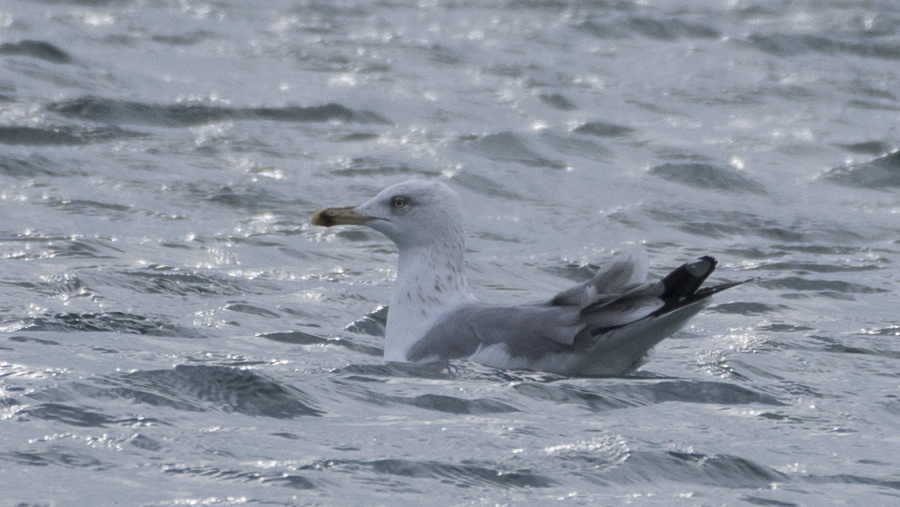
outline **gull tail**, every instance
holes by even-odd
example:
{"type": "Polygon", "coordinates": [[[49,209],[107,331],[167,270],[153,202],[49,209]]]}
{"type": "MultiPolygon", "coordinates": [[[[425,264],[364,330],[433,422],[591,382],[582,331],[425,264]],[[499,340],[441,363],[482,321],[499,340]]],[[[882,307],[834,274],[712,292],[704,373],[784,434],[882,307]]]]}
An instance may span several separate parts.
{"type": "MultiPolygon", "coordinates": [[[[590,317],[592,324],[591,336],[602,335],[612,330],[631,325],[645,318],[652,320],[675,313],[682,315],[682,323],[701,310],[706,304],[711,295],[750,281],[750,279],[701,288],[702,285],[715,269],[717,262],[712,256],[704,256],[696,261],[684,264],[673,271],[661,281],[613,302],[586,309],[597,312],[590,317]],[[678,311],[687,307],[692,307],[691,311],[678,311]]],[[[669,320],[676,319],[673,314],[669,320]]]]}
{"type": "Polygon", "coordinates": [[[649,285],[643,290],[632,293],[627,297],[594,310],[603,318],[591,314],[589,318],[594,322],[610,323],[614,321],[607,313],[612,314],[620,320],[614,325],[600,325],[584,331],[592,338],[590,360],[582,366],[582,373],[604,376],[628,374],[646,361],[648,350],[667,337],[679,330],[708,304],[712,295],[752,280],[732,282],[701,288],[701,286],[714,271],[717,263],[713,257],[705,256],[696,261],[684,264],[673,271],[658,283],[649,285]]]}

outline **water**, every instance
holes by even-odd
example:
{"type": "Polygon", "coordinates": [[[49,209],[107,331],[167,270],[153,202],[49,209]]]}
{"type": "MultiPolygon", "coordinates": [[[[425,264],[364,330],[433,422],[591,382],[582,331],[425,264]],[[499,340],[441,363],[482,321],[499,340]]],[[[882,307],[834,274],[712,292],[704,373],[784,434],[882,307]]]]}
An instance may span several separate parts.
{"type": "Polygon", "coordinates": [[[0,505],[653,505],[895,505],[900,495],[900,342],[900,140],[900,8],[893,2],[601,2],[264,2],[172,0],[0,1],[0,288],[0,505]],[[757,277],[758,282],[727,291],[685,331],[665,341],[639,374],[617,379],[565,378],[530,372],[501,372],[463,361],[444,366],[384,365],[380,358],[385,304],[389,299],[396,253],[384,238],[369,230],[310,228],[308,218],[319,207],[360,203],[385,186],[412,177],[443,178],[461,193],[468,210],[470,284],[484,300],[515,302],[543,298],[586,276],[612,254],[643,242],[657,275],[707,252],[721,261],[714,282],[757,277]]]}

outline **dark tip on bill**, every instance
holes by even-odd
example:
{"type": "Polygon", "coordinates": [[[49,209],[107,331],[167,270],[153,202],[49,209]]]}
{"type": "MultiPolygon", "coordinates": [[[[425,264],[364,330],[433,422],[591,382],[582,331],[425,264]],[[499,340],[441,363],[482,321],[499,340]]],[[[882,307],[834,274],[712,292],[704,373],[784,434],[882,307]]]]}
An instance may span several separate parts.
{"type": "Polygon", "coordinates": [[[311,220],[312,224],[317,226],[330,227],[334,225],[334,214],[332,209],[324,209],[316,212],[313,216],[311,220]]]}

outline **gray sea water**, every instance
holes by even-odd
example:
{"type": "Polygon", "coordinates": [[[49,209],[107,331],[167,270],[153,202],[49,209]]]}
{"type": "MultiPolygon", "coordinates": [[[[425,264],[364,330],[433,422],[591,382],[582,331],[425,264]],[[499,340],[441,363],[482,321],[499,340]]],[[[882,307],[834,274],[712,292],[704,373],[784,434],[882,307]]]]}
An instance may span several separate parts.
{"type": "Polygon", "coordinates": [[[900,5],[891,0],[482,1],[0,0],[0,506],[349,505],[484,505],[791,506],[900,505],[900,5]],[[467,204],[469,281],[479,298],[503,303],[541,299],[585,277],[613,254],[643,243],[657,276],[706,253],[721,261],[712,281],[759,279],[724,293],[686,329],[660,344],[650,364],[626,378],[568,378],[532,372],[499,371],[463,361],[434,366],[385,365],[381,358],[383,323],[397,256],[387,239],[369,230],[312,228],[308,217],[320,207],[359,203],[389,184],[416,177],[447,180],[467,204]]]}

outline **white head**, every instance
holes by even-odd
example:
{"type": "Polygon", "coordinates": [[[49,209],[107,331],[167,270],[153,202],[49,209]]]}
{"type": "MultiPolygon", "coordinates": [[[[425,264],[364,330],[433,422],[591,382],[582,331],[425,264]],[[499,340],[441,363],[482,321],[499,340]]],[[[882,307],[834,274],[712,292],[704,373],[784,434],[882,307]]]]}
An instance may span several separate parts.
{"type": "Polygon", "coordinates": [[[441,182],[412,180],[386,188],[369,201],[355,207],[322,209],[313,216],[313,224],[325,226],[348,224],[365,225],[384,234],[394,242],[400,250],[436,245],[444,247],[459,246],[447,244],[447,241],[462,242],[464,237],[461,205],[458,194],[441,182]]]}
{"type": "Polygon", "coordinates": [[[469,290],[463,271],[465,247],[461,205],[458,194],[442,183],[427,181],[408,181],[387,188],[370,200],[356,207],[322,209],[314,215],[312,221],[313,225],[328,226],[347,224],[365,225],[383,233],[397,245],[399,252],[397,276],[389,310],[385,338],[385,360],[405,362],[410,349],[444,313],[461,304],[469,303],[475,299],[469,290]]]}

